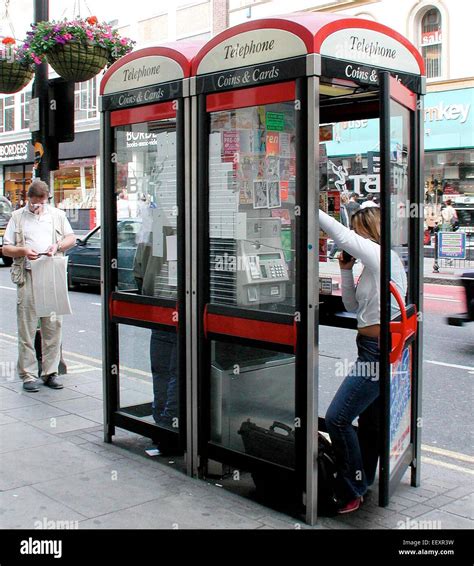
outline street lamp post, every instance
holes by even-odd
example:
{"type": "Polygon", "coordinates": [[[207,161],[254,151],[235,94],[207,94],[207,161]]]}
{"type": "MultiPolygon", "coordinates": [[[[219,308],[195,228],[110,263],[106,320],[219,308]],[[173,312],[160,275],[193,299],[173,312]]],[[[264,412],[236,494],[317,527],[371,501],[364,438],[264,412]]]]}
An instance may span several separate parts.
{"type": "MultiPolygon", "coordinates": [[[[50,143],[49,132],[48,67],[47,61],[36,66],[32,97],[38,99],[39,117],[39,130],[32,133],[32,141],[35,147],[36,171],[36,176],[50,185],[51,160],[54,143],[50,143]]],[[[34,23],[49,20],[49,0],[35,0],[34,5],[34,23]]]]}

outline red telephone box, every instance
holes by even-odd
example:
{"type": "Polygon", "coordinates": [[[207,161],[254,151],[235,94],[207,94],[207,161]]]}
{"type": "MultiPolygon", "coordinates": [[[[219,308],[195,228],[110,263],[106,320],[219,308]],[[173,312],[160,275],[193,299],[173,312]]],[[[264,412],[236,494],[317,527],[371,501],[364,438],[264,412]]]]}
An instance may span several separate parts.
{"type": "Polygon", "coordinates": [[[307,522],[315,522],[318,506],[318,430],[325,430],[319,403],[321,379],[327,379],[319,354],[319,342],[327,326],[356,329],[356,318],[344,311],[340,294],[334,293],[332,284],[319,292],[326,268],[327,239],[319,232],[317,208],[331,206],[330,214],[338,215],[334,193],[360,187],[362,175],[368,188],[379,187],[382,212],[381,277],[381,388],[379,503],[385,506],[402,475],[411,466],[413,486],[419,483],[420,428],[416,425],[420,407],[421,353],[419,319],[422,218],[397,215],[400,205],[423,202],[420,179],[421,127],[417,104],[424,92],[423,63],[418,51],[402,36],[387,27],[371,21],[330,14],[304,13],[247,22],[226,30],[208,42],[193,60],[193,113],[196,180],[193,211],[195,247],[192,256],[196,280],[194,356],[197,386],[194,412],[197,416],[197,437],[193,457],[195,473],[206,475],[208,466],[217,461],[233,470],[250,470],[258,485],[279,476],[297,490],[307,522]],[[403,260],[408,280],[408,296],[390,300],[390,249],[403,260]],[[372,136],[363,142],[354,135],[345,155],[340,155],[332,132],[353,121],[363,122],[372,136]],[[281,432],[281,450],[246,443],[246,434],[250,429],[272,437],[281,432]],[[368,174],[368,158],[378,166],[368,174]]]}

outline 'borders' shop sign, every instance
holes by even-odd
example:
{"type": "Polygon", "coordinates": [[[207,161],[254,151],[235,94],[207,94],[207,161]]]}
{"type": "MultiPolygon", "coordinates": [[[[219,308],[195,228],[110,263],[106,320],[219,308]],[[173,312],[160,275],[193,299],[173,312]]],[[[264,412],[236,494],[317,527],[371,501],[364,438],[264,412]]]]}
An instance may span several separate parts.
{"type": "Polygon", "coordinates": [[[21,141],[5,143],[0,144],[0,163],[11,162],[15,162],[32,161],[33,157],[33,150],[31,145],[29,141],[25,140],[26,141],[21,141]]]}

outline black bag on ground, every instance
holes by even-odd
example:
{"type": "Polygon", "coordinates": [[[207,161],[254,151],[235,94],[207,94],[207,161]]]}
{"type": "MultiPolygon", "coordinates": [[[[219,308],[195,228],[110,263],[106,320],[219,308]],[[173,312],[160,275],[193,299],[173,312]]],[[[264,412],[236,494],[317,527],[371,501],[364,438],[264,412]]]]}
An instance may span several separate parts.
{"type": "MultiPolygon", "coordinates": [[[[295,468],[295,435],[293,430],[285,424],[276,421],[267,429],[258,426],[249,419],[242,423],[239,433],[242,437],[246,454],[290,468],[295,468]]],[[[335,460],[332,445],[322,434],[318,432],[318,515],[333,515],[335,511],[335,477],[336,471],[335,460]]],[[[285,504],[298,501],[299,492],[295,485],[296,481],[294,473],[283,470],[279,470],[269,475],[260,471],[254,471],[252,475],[259,497],[270,503],[285,504]]]]}

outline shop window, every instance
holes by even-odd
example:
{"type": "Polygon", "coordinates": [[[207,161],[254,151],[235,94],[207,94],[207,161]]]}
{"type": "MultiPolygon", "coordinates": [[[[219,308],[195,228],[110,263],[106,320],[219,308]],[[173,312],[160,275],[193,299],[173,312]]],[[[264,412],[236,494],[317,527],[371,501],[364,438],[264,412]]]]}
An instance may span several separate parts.
{"type": "Polygon", "coordinates": [[[97,85],[95,77],[88,81],[80,83],[76,83],[75,94],[75,120],[84,120],[96,118],[98,114],[97,111],[97,85]]]}
{"type": "Polygon", "coordinates": [[[31,91],[21,93],[21,129],[29,129],[29,106],[31,98],[31,91]]]}
{"type": "Polygon", "coordinates": [[[15,209],[23,205],[26,200],[26,196],[27,188],[32,180],[30,167],[22,165],[15,165],[13,166],[6,166],[4,170],[4,193],[10,200],[15,209]]]}
{"type": "Polygon", "coordinates": [[[421,20],[420,37],[420,48],[425,64],[427,78],[434,78],[442,76],[442,32],[441,15],[438,9],[431,7],[423,16],[421,20]]]}
{"type": "Polygon", "coordinates": [[[57,207],[67,210],[88,209],[93,209],[96,205],[96,165],[95,158],[79,159],[61,162],[58,170],[53,172],[54,192],[54,200],[57,207]]]}
{"type": "Polygon", "coordinates": [[[451,151],[431,151],[425,153],[425,204],[439,207],[449,198],[458,212],[461,230],[474,231],[474,154],[469,150],[453,150],[451,151]]]}
{"type": "Polygon", "coordinates": [[[0,99],[0,132],[7,132],[14,131],[15,127],[15,115],[14,96],[8,96],[0,99]]]}

